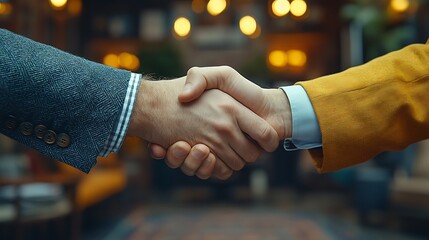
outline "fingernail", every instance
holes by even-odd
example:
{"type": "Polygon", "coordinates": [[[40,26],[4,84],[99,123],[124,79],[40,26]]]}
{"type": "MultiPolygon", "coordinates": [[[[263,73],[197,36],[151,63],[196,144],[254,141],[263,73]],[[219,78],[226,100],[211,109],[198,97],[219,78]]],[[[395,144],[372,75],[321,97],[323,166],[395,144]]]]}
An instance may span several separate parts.
{"type": "Polygon", "coordinates": [[[194,158],[199,159],[200,159],[204,157],[204,152],[197,148],[194,148],[191,153],[194,158]]]}
{"type": "Polygon", "coordinates": [[[174,149],[173,155],[174,153],[174,156],[178,158],[182,158],[186,156],[187,154],[188,153],[184,150],[180,148],[175,150],[174,149]]]}

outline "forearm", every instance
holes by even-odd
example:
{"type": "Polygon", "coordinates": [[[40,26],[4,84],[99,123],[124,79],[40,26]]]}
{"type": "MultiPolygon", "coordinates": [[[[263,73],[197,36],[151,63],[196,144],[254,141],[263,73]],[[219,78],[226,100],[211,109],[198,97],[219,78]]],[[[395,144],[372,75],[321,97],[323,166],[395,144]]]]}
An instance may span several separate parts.
{"type": "Polygon", "coordinates": [[[125,96],[131,72],[113,69],[66,53],[52,47],[38,43],[4,30],[0,30],[0,71],[2,78],[0,85],[0,101],[2,105],[0,112],[1,125],[0,132],[51,157],[65,162],[87,172],[95,164],[96,158],[102,149],[119,115],[125,96]],[[63,133],[69,136],[70,143],[65,147],[59,146],[55,138],[48,142],[37,137],[34,130],[37,125],[46,126],[46,131],[50,130],[58,135],[63,133]],[[31,124],[30,135],[24,135],[19,127],[23,122],[31,124]],[[17,126],[9,129],[4,123],[9,120],[9,116],[15,116],[17,126]]]}

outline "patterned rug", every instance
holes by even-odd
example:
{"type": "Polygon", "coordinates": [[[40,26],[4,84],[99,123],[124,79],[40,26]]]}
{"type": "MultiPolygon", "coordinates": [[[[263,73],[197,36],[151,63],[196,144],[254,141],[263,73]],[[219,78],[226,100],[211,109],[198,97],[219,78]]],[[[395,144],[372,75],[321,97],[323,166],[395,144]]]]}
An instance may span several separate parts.
{"type": "Polygon", "coordinates": [[[122,239],[139,240],[143,239],[166,240],[237,240],[283,240],[287,239],[296,240],[351,240],[370,239],[408,240],[415,239],[394,233],[363,228],[357,225],[327,216],[323,216],[312,213],[295,213],[288,211],[271,208],[239,208],[217,207],[213,208],[160,209],[152,208],[148,209],[140,208],[131,213],[117,224],[102,238],[115,240],[122,239]]]}

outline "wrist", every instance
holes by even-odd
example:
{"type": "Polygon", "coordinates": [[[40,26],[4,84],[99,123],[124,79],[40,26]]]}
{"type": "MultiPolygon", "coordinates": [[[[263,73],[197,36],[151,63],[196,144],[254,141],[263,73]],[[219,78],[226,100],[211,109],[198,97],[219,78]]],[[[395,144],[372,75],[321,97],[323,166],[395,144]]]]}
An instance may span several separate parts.
{"type": "Polygon", "coordinates": [[[171,126],[180,125],[182,120],[181,118],[177,117],[181,112],[180,106],[177,97],[181,88],[183,88],[185,79],[183,78],[167,81],[158,81],[142,80],[139,89],[136,102],[130,122],[129,131],[129,135],[137,136],[149,142],[158,144],[164,147],[167,147],[177,140],[177,133],[172,130],[171,126]]]}
{"type": "Polygon", "coordinates": [[[156,104],[157,103],[156,98],[156,89],[153,85],[150,80],[146,80],[142,79],[137,93],[136,98],[131,117],[128,130],[127,135],[141,137],[139,138],[146,139],[150,138],[150,131],[153,126],[149,126],[150,122],[147,118],[150,118],[148,111],[157,107],[156,104]]]}
{"type": "Polygon", "coordinates": [[[291,138],[292,134],[292,118],[290,104],[288,99],[285,93],[280,89],[267,89],[269,98],[269,102],[271,103],[271,115],[270,119],[273,119],[271,123],[276,130],[280,139],[291,138]]]}

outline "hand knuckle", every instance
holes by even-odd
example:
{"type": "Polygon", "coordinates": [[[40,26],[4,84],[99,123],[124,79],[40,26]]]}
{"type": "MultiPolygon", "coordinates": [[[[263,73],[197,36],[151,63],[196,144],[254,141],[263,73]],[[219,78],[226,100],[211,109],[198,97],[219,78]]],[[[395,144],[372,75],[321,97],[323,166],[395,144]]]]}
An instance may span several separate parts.
{"type": "Polygon", "coordinates": [[[260,130],[260,136],[263,141],[269,141],[272,136],[272,132],[271,134],[272,129],[270,127],[266,126],[262,126],[260,130]]]}
{"type": "Polygon", "coordinates": [[[231,123],[224,121],[220,121],[214,124],[216,125],[214,126],[215,130],[223,134],[228,134],[233,132],[233,128],[231,123]]]}
{"type": "Polygon", "coordinates": [[[221,66],[223,71],[230,72],[235,70],[231,67],[232,66],[227,65],[222,65],[224,66],[221,66]]]}
{"type": "Polygon", "coordinates": [[[198,67],[192,67],[187,71],[187,75],[191,75],[196,73],[200,70],[199,69],[198,67]]]}

